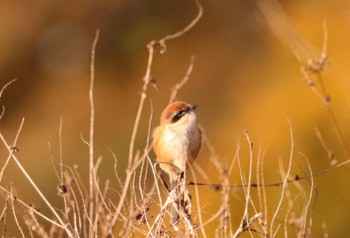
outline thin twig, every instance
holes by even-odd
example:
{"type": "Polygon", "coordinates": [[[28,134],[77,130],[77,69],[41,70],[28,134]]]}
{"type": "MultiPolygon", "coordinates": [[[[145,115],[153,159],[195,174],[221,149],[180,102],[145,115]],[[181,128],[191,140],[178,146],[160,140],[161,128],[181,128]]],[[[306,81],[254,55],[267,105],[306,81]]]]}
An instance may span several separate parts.
{"type": "MultiPolygon", "coordinates": [[[[308,210],[310,206],[313,194],[314,186],[314,180],[312,176],[311,176],[310,180],[311,182],[309,196],[307,203],[304,210],[304,222],[303,226],[302,233],[301,237],[306,237],[305,234],[306,230],[307,214],[308,210]]],[[[303,155],[307,163],[309,171],[309,174],[313,175],[312,174],[312,169],[309,161],[305,155],[303,155]]]]}
{"type": "MultiPolygon", "coordinates": [[[[11,84],[18,79],[16,78],[12,80],[3,86],[0,92],[0,100],[1,102],[2,95],[5,89],[11,84]]],[[[1,120],[5,112],[5,106],[2,106],[2,110],[0,114],[0,120],[1,120]]]]}
{"type": "MultiPolygon", "coordinates": [[[[266,230],[267,220],[267,215],[268,211],[267,210],[266,191],[264,187],[260,188],[258,186],[257,190],[259,205],[260,212],[261,211],[263,211],[263,217],[261,223],[261,227],[262,227],[265,234],[267,234],[267,228],[266,230]]],[[[259,149],[258,158],[257,156],[257,161],[256,178],[258,183],[264,183],[264,162],[265,154],[266,150],[262,150],[262,148],[260,145],[259,149]]]]}
{"type": "MultiPolygon", "coordinates": [[[[72,236],[71,231],[67,228],[65,224],[61,218],[53,207],[41,191],[37,186],[33,180],[22,165],[17,158],[13,153],[13,148],[10,146],[8,144],[2,134],[0,132],[0,137],[6,147],[8,151],[11,155],[18,167],[36,191],[52,212],[55,216],[61,225],[65,230],[69,237],[71,237],[72,236]]],[[[24,121],[24,119],[23,118],[21,124],[20,128],[22,128],[24,121]]]]}
{"type": "Polygon", "coordinates": [[[22,228],[19,223],[16,212],[15,206],[14,204],[16,197],[14,196],[12,187],[11,185],[10,192],[8,195],[8,199],[10,200],[12,208],[14,218],[16,225],[18,228],[20,232],[22,237],[25,238],[25,236],[22,228]]]}
{"type": "MultiPolygon", "coordinates": [[[[95,191],[94,186],[94,130],[95,110],[93,93],[95,77],[95,51],[99,36],[99,30],[97,30],[95,36],[92,46],[91,51],[90,74],[90,87],[89,91],[90,111],[90,122],[89,145],[89,214],[90,220],[94,220],[93,218],[95,213],[94,208],[94,200],[93,202],[95,191]]],[[[89,237],[93,237],[93,235],[95,232],[96,227],[95,227],[91,225],[89,227],[89,237]]]]}
{"type": "Polygon", "coordinates": [[[153,43],[158,43],[162,47],[161,52],[161,53],[165,53],[166,51],[166,41],[171,40],[178,38],[182,36],[189,31],[195,26],[202,16],[203,14],[203,9],[200,3],[199,4],[199,0],[195,0],[195,2],[199,10],[197,15],[192,21],[192,22],[180,31],[179,31],[174,34],[165,36],[165,37],[156,42],[153,43]]]}
{"type": "Polygon", "coordinates": [[[62,136],[63,121],[63,117],[60,118],[59,131],[59,153],[60,169],[60,183],[63,184],[63,153],[62,136]]]}
{"type": "Polygon", "coordinates": [[[169,103],[173,102],[176,98],[178,92],[187,82],[190,78],[190,76],[193,70],[195,57],[193,55],[191,58],[190,64],[183,79],[173,87],[169,102],[169,103]]]}
{"type": "Polygon", "coordinates": [[[2,97],[2,95],[5,89],[9,86],[11,85],[9,84],[11,84],[17,80],[17,78],[16,78],[14,79],[13,79],[4,85],[0,91],[0,101],[2,97]]]}
{"type": "MultiPolygon", "coordinates": [[[[327,168],[317,172],[310,175],[302,176],[296,175],[294,179],[290,179],[286,181],[287,184],[292,183],[303,180],[307,180],[311,178],[312,177],[317,177],[324,174],[331,172],[335,169],[340,168],[348,164],[350,164],[350,160],[347,160],[343,162],[336,165],[332,167],[327,168]]],[[[226,185],[234,188],[238,188],[247,187],[249,186],[253,188],[262,187],[278,187],[282,186],[285,182],[285,181],[281,182],[271,183],[266,184],[262,183],[261,184],[257,183],[247,184],[232,184],[226,185]]],[[[219,183],[210,183],[212,184],[207,183],[203,183],[191,181],[187,183],[187,185],[198,186],[206,186],[215,190],[219,190],[222,189],[223,185],[219,183]]]]}
{"type": "MultiPolygon", "coordinates": [[[[199,224],[200,229],[203,236],[204,237],[206,238],[207,237],[205,232],[203,224],[203,220],[201,211],[200,206],[200,198],[199,194],[198,187],[193,188],[195,189],[196,199],[197,208],[198,212],[199,224]]],[[[194,178],[194,181],[196,181],[196,176],[194,171],[192,167],[190,166],[189,168],[193,178],[194,178]]]]}
{"type": "Polygon", "coordinates": [[[270,229],[270,235],[274,234],[273,232],[273,228],[274,222],[276,218],[283,201],[284,197],[285,190],[287,185],[288,178],[290,174],[293,160],[294,150],[294,141],[292,127],[290,120],[286,117],[286,119],[287,119],[290,131],[291,147],[290,151],[289,162],[287,172],[285,176],[285,178],[283,182],[281,194],[279,202],[274,214],[273,215],[271,220],[270,229]]]}
{"type": "Polygon", "coordinates": [[[327,155],[327,157],[329,160],[331,166],[333,166],[337,164],[338,163],[336,158],[335,155],[334,151],[328,146],[320,131],[316,126],[314,129],[316,135],[327,155]]]}
{"type": "MultiPolygon", "coordinates": [[[[256,219],[262,215],[261,213],[257,214],[250,219],[249,220],[248,207],[251,199],[250,194],[251,186],[249,186],[249,184],[251,184],[252,171],[253,161],[253,144],[249,137],[248,133],[249,132],[245,131],[245,135],[248,143],[249,145],[249,166],[248,181],[248,186],[243,188],[245,196],[245,206],[243,215],[241,220],[241,224],[232,237],[235,238],[239,236],[245,231],[251,231],[250,224],[254,222],[256,219]]],[[[239,157],[238,158],[238,164],[240,172],[240,176],[242,183],[245,183],[244,175],[239,157]]]]}
{"type": "MultiPolygon", "coordinates": [[[[43,219],[47,221],[53,225],[63,229],[65,229],[65,226],[64,226],[49,218],[38,211],[36,210],[32,210],[33,209],[23,201],[20,198],[16,197],[16,201],[15,205],[17,205],[17,203],[24,207],[28,210],[31,210],[37,215],[41,217],[43,219]]],[[[2,186],[0,186],[0,191],[1,191],[6,194],[4,195],[7,196],[12,193],[8,190],[2,186]]]]}
{"type": "MultiPolygon", "coordinates": [[[[249,168],[248,181],[248,185],[251,184],[252,175],[253,157],[253,145],[252,141],[251,141],[247,131],[246,130],[245,134],[247,141],[249,145],[249,168]]],[[[246,198],[244,214],[245,219],[248,219],[248,208],[250,196],[251,187],[249,186],[247,187],[246,198]]]]}

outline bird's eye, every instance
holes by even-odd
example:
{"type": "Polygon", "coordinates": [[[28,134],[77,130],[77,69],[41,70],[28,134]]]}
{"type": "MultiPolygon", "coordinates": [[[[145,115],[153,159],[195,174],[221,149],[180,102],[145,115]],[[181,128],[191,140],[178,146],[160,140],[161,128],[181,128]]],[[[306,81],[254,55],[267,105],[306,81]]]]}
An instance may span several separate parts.
{"type": "Polygon", "coordinates": [[[173,117],[172,119],[172,123],[174,123],[178,121],[180,119],[186,114],[187,110],[181,110],[177,112],[176,113],[173,117]]]}

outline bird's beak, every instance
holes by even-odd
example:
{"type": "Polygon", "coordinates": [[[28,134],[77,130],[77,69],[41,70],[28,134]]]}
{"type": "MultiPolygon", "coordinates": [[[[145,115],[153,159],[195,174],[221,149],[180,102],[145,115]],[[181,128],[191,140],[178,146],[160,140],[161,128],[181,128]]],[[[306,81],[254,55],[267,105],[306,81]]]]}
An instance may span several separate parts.
{"type": "Polygon", "coordinates": [[[189,111],[194,111],[197,107],[199,105],[194,104],[190,104],[189,107],[189,111]]]}

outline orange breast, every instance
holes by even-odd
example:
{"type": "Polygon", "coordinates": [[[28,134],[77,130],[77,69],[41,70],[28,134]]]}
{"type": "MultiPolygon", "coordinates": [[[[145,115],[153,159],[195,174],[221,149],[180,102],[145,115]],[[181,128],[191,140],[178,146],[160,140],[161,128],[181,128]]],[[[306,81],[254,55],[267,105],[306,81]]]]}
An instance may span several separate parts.
{"type": "Polygon", "coordinates": [[[157,156],[157,159],[162,169],[171,176],[176,176],[180,172],[189,167],[198,156],[201,146],[202,142],[200,129],[196,125],[193,129],[185,131],[187,132],[185,133],[182,131],[178,131],[166,126],[159,126],[154,132],[154,138],[153,142],[154,150],[157,156]]]}

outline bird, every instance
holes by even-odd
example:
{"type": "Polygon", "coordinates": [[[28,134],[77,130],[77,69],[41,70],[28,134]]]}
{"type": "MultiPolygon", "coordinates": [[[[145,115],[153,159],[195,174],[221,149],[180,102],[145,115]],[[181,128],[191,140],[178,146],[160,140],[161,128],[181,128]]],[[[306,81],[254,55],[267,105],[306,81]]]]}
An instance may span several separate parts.
{"type": "MultiPolygon", "coordinates": [[[[168,174],[172,189],[176,189],[179,180],[179,176],[181,175],[191,166],[198,156],[202,145],[202,132],[196,122],[196,115],[194,112],[198,105],[188,103],[181,101],[175,101],[166,106],[161,114],[160,121],[160,125],[156,127],[153,133],[153,148],[157,158],[157,160],[161,169],[168,174]]],[[[176,201],[173,205],[171,215],[172,215],[171,220],[172,224],[178,223],[179,217],[178,211],[179,209],[179,201],[176,201]]]]}

